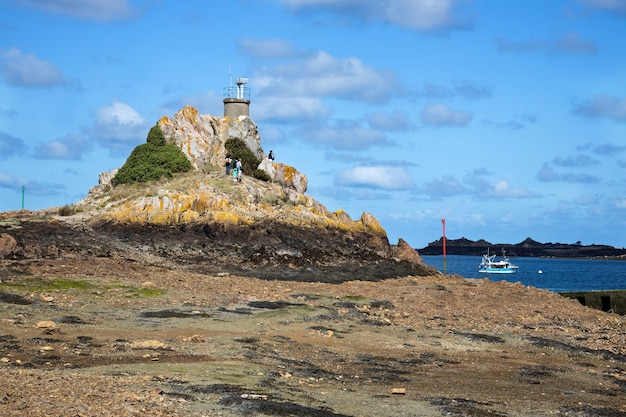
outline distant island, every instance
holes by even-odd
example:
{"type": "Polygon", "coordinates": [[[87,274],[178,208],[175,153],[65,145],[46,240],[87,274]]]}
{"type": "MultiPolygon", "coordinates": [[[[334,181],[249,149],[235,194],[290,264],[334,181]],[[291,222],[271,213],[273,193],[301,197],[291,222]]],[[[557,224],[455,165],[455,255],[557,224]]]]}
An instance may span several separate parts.
{"type": "MultiPolygon", "coordinates": [[[[502,250],[506,251],[507,256],[530,257],[588,258],[599,258],[626,259],[626,249],[603,245],[582,245],[579,241],[573,244],[553,243],[541,243],[529,238],[517,244],[504,244],[500,243],[494,244],[484,240],[473,241],[463,237],[459,239],[446,239],[446,253],[452,255],[458,255],[481,256],[489,251],[494,254],[501,254],[502,250]]],[[[417,250],[420,255],[441,255],[443,251],[443,238],[429,243],[426,247],[417,250]]]]}

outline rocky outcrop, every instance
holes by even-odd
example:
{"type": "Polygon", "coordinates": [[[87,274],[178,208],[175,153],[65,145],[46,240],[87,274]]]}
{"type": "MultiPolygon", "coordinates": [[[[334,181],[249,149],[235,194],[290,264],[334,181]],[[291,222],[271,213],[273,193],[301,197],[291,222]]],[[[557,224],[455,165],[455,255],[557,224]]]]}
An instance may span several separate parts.
{"type": "Polygon", "coordinates": [[[266,172],[269,176],[272,182],[275,182],[293,189],[297,192],[302,194],[306,192],[307,188],[307,180],[306,176],[299,172],[294,167],[279,163],[269,159],[264,159],[260,164],[258,168],[266,172]]]}
{"type": "Polygon", "coordinates": [[[160,119],[157,123],[161,129],[168,143],[173,143],[180,147],[195,169],[203,170],[210,166],[222,166],[226,155],[225,144],[226,140],[233,138],[241,139],[260,160],[265,156],[261,146],[261,141],[257,126],[249,117],[242,116],[235,120],[231,120],[225,117],[216,117],[209,115],[200,115],[194,107],[186,106],[170,118],[166,116],[160,119]]]}
{"type": "Polygon", "coordinates": [[[218,133],[227,129],[228,119],[218,119],[209,115],[200,115],[195,108],[186,106],[175,114],[172,118],[166,116],[159,120],[157,124],[161,129],[168,143],[173,143],[180,147],[196,170],[211,165],[215,166],[221,165],[225,155],[224,147],[225,139],[218,133]]]}
{"type": "Polygon", "coordinates": [[[407,260],[412,259],[416,263],[423,262],[417,251],[410,246],[407,242],[400,238],[397,246],[393,247],[392,255],[400,259],[405,259],[407,260]]]}
{"type": "Polygon", "coordinates": [[[255,156],[263,162],[257,168],[266,171],[272,180],[301,194],[307,191],[307,180],[306,176],[293,167],[268,160],[261,146],[261,139],[257,126],[250,117],[244,116],[231,120],[227,117],[216,117],[209,115],[200,115],[194,107],[186,106],[171,117],[163,117],[158,123],[168,143],[176,144],[184,153],[195,169],[206,172],[212,167],[222,167],[226,154],[225,144],[228,139],[238,139],[245,143],[255,156]]]}
{"type": "Polygon", "coordinates": [[[265,156],[261,146],[261,138],[257,126],[251,118],[246,116],[239,116],[237,119],[233,120],[226,124],[226,131],[220,134],[227,139],[233,138],[242,140],[258,159],[262,160],[265,156]]]}
{"type": "Polygon", "coordinates": [[[115,176],[119,170],[119,168],[117,168],[109,172],[100,173],[99,176],[98,185],[103,186],[105,186],[110,185],[112,180],[115,176]]]}
{"type": "Polygon", "coordinates": [[[0,233],[5,232],[2,259],[48,259],[86,257],[119,257],[149,264],[210,274],[225,273],[271,279],[290,279],[304,281],[342,282],[348,280],[376,280],[409,275],[433,275],[436,270],[423,264],[417,253],[401,240],[398,247],[389,243],[385,230],[371,213],[364,213],[355,221],[343,210],[331,212],[313,198],[276,184],[245,177],[242,182],[235,182],[220,171],[207,174],[196,172],[177,177],[162,183],[150,183],[139,189],[136,185],[99,188],[77,204],[75,215],[50,217],[52,212],[33,214],[29,217],[5,219],[3,223],[12,224],[11,228],[0,225],[0,233]]]}
{"type": "Polygon", "coordinates": [[[234,119],[201,115],[193,107],[184,107],[171,118],[163,117],[158,123],[167,141],[177,144],[196,169],[167,179],[141,184],[110,186],[115,172],[100,174],[98,186],[92,188],[87,197],[76,204],[76,217],[58,217],[59,223],[23,223],[15,236],[24,257],[60,257],[75,253],[103,256],[138,251],[152,262],[156,259],[183,267],[214,272],[219,271],[259,277],[339,281],[351,279],[372,280],[408,275],[430,275],[437,271],[423,264],[417,253],[401,240],[398,246],[390,245],[384,228],[370,213],[364,213],[355,221],[343,209],[331,213],[320,203],[306,194],[307,178],[293,167],[265,158],[256,125],[247,115],[234,119]],[[269,174],[270,181],[264,181],[245,175],[239,182],[224,174],[225,143],[228,138],[239,138],[262,161],[258,167],[269,174]]]}

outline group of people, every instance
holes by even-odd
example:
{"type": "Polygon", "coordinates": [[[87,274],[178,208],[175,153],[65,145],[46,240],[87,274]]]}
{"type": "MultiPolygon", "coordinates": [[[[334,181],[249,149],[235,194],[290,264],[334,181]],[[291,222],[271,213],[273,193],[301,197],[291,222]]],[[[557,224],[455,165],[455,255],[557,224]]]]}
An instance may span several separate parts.
{"type": "MultiPolygon", "coordinates": [[[[242,163],[240,158],[233,160],[230,154],[227,154],[225,158],[226,175],[229,176],[232,167],[233,175],[233,179],[238,182],[241,182],[242,172],[242,163]]],[[[271,149],[267,158],[274,161],[274,154],[271,149]]]]}
{"type": "Polygon", "coordinates": [[[240,158],[233,160],[229,154],[227,154],[225,160],[226,171],[226,175],[230,175],[231,167],[233,172],[233,179],[236,181],[241,182],[242,170],[242,163],[240,158]]]}

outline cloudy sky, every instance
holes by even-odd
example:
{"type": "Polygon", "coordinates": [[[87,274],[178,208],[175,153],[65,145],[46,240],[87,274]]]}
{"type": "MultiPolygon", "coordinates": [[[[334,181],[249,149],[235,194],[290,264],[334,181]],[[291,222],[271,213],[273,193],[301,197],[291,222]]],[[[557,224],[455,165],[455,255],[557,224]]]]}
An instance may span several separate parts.
{"type": "Polygon", "coordinates": [[[148,130],[163,116],[170,116],[187,104],[204,114],[223,115],[223,93],[233,77],[249,77],[252,119],[259,125],[264,151],[274,150],[278,161],[294,166],[309,177],[308,193],[334,211],[342,208],[357,220],[363,211],[372,213],[386,229],[393,244],[401,237],[417,248],[439,238],[445,217],[448,238],[485,239],[493,243],[519,243],[527,237],[543,242],[626,245],[626,0],[228,0],[0,0],[0,212],[22,208],[36,209],[75,203],[98,181],[98,174],[121,166],[134,146],[145,142],[148,130]]]}

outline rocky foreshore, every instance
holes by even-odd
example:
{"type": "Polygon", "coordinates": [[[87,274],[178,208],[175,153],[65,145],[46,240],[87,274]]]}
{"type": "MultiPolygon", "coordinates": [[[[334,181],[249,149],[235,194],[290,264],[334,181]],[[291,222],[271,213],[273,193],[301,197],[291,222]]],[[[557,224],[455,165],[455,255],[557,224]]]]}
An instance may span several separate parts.
{"type": "Polygon", "coordinates": [[[539,416],[626,417],[626,317],[593,309],[555,293],[512,283],[445,275],[423,263],[419,253],[402,240],[391,244],[382,226],[366,211],[356,220],[341,210],[331,212],[305,192],[307,181],[295,168],[266,159],[252,119],[203,116],[187,106],[173,117],[158,121],[169,142],[179,146],[195,169],[146,183],[112,183],[116,170],[103,174],[86,198],[68,207],[0,213],[0,416],[298,416],[331,417],[539,416]],[[259,159],[267,181],[248,176],[237,182],[223,172],[226,139],[239,138],[259,159]]]}
{"type": "MultiPolygon", "coordinates": [[[[626,318],[592,309],[551,292],[515,284],[440,275],[411,275],[368,282],[329,267],[315,279],[298,280],[295,267],[292,277],[258,278],[227,273],[217,264],[195,265],[177,260],[178,248],[154,252],[135,247],[118,233],[119,245],[115,251],[81,244],[97,237],[77,226],[73,234],[84,236],[51,252],[51,247],[36,256],[3,260],[0,275],[0,415],[7,416],[277,416],[302,415],[323,417],[504,416],[590,416],[621,417],[626,415],[626,318]]],[[[28,220],[12,221],[8,230],[6,216],[1,223],[4,231],[14,231],[28,220]]],[[[73,241],[60,232],[56,238],[58,243],[73,241]]],[[[56,224],[56,220],[39,220],[44,231],[47,223],[56,224]]],[[[231,259],[226,251],[219,261],[228,264],[231,259]]]]}

